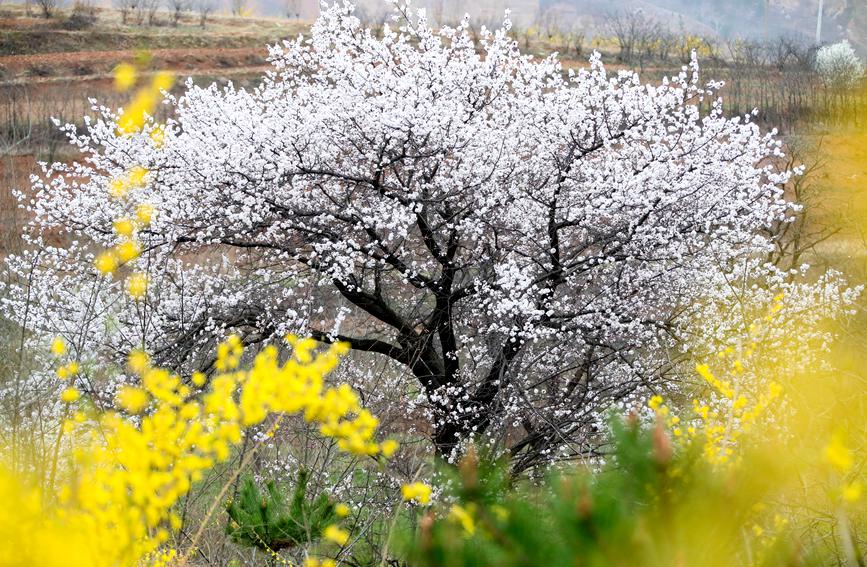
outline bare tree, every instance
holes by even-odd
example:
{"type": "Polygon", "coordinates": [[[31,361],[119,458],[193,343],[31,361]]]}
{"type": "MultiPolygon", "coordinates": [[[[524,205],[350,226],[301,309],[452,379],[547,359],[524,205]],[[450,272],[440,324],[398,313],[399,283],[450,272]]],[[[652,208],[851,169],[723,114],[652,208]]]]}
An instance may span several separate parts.
{"type": "Polygon", "coordinates": [[[677,44],[677,37],[671,32],[667,30],[661,30],[657,40],[657,55],[660,61],[667,62],[673,50],[677,44]]]}
{"type": "Polygon", "coordinates": [[[206,25],[208,16],[214,11],[215,7],[213,0],[194,0],[194,8],[199,16],[199,24],[203,29],[206,25]]]}
{"type": "Polygon", "coordinates": [[[658,49],[659,40],[664,32],[659,22],[641,10],[631,12],[623,11],[609,13],[606,17],[605,25],[609,33],[615,37],[620,49],[619,60],[630,65],[637,60],[639,66],[643,69],[644,64],[658,49]]]}
{"type": "Polygon", "coordinates": [[[178,26],[180,19],[183,13],[189,9],[189,0],[168,0],[168,6],[171,12],[172,16],[172,23],[174,27],[178,26]]]}
{"type": "Polygon", "coordinates": [[[160,7],[163,0],[140,0],[141,5],[144,13],[143,15],[146,15],[147,20],[147,24],[150,26],[154,25],[156,18],[156,14],[160,7]]]}
{"type": "Polygon", "coordinates": [[[37,4],[40,8],[44,17],[46,18],[51,18],[55,10],[58,6],[58,0],[36,0],[37,4]]]}
{"type": "Polygon", "coordinates": [[[301,4],[300,0],[286,0],[286,17],[290,19],[300,19],[301,14],[300,9],[301,4]]]}
{"type": "Polygon", "coordinates": [[[248,0],[230,0],[230,6],[232,15],[237,16],[244,16],[248,14],[248,0]]]}
{"type": "Polygon", "coordinates": [[[124,25],[128,23],[130,13],[135,11],[137,6],[138,0],[114,0],[114,4],[116,8],[120,11],[121,15],[122,22],[124,25]]]}
{"type": "Polygon", "coordinates": [[[611,12],[605,17],[605,26],[608,32],[615,37],[620,49],[619,60],[625,63],[632,63],[636,55],[640,56],[641,64],[646,57],[648,49],[652,49],[653,41],[661,34],[661,28],[659,23],[651,17],[640,10],[629,12],[625,11],[611,12]]]}

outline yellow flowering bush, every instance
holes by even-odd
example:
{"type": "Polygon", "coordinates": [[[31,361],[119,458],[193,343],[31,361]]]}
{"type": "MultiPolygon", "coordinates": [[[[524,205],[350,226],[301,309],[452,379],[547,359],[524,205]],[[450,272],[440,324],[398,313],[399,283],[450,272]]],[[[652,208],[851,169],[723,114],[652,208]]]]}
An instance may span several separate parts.
{"type": "MultiPolygon", "coordinates": [[[[124,385],[117,394],[117,404],[125,412],[111,411],[87,420],[69,420],[64,429],[87,440],[73,450],[69,473],[56,492],[57,504],[6,475],[0,477],[0,495],[15,494],[5,502],[23,501],[13,515],[25,514],[23,526],[3,532],[10,535],[0,545],[0,565],[133,565],[154,553],[182,523],[172,508],[214,464],[227,460],[247,429],[263,423],[270,414],[301,414],[346,451],[359,455],[379,455],[384,447],[373,440],[378,421],[360,406],[358,397],[348,386],[328,387],[323,378],[334,369],[348,345],[339,343],[322,350],[313,339],[286,338],[293,350],[291,359],[280,364],[276,346],[265,347],[254,359],[249,370],[238,367],[244,349],[234,336],[219,346],[216,360],[219,371],[210,378],[209,388],[200,397],[179,375],[152,365],[141,351],[130,354],[129,366],[140,378],[141,386],[124,385]],[[67,542],[83,552],[71,564],[67,542]],[[37,546],[32,557],[20,551],[44,540],[51,545],[37,546]],[[2,558],[21,558],[17,563],[2,558]]],[[[350,535],[334,525],[327,527],[323,537],[343,545],[350,535]]],[[[77,403],[81,394],[71,387],[60,396],[65,403],[77,403]]],[[[2,517],[2,524],[14,524],[12,517],[2,517]]],[[[66,351],[57,343],[54,352],[66,351]]]]}

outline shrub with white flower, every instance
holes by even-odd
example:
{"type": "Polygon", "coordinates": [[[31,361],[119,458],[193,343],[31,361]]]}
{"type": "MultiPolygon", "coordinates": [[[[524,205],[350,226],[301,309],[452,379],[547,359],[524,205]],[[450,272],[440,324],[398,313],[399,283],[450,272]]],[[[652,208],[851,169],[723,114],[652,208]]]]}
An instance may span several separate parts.
{"type": "Polygon", "coordinates": [[[849,88],[855,85],[862,77],[864,73],[863,64],[847,40],[821,47],[816,53],[816,68],[824,83],[829,86],[837,88],[849,88]]]}

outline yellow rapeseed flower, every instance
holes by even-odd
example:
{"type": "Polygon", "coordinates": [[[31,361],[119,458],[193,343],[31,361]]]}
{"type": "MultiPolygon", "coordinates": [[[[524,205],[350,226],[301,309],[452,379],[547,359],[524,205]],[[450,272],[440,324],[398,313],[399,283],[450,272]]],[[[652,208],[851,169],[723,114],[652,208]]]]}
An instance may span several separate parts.
{"type": "Polygon", "coordinates": [[[137,72],[134,66],[127,63],[121,63],[115,67],[113,71],[115,88],[119,91],[123,92],[128,90],[135,84],[137,72]]]}

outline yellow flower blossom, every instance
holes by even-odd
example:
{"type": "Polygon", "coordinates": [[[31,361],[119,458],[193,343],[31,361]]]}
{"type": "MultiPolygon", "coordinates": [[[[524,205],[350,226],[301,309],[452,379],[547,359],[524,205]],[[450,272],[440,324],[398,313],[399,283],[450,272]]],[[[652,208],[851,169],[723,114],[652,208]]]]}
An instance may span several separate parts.
{"type": "Polygon", "coordinates": [[[165,143],[165,128],[160,125],[156,126],[150,131],[149,136],[153,143],[156,148],[162,148],[165,143]]]}
{"type": "Polygon", "coordinates": [[[170,71],[160,71],[155,74],[151,84],[152,88],[157,91],[168,91],[173,85],[175,81],[174,73],[170,71]]]}
{"type": "Polygon", "coordinates": [[[158,102],[158,94],[150,89],[142,89],[137,94],[130,104],[124,109],[118,121],[118,131],[122,134],[135,132],[140,130],[158,102]]]}
{"type": "Polygon", "coordinates": [[[335,507],[335,514],[339,517],[343,518],[348,516],[351,511],[348,505],[342,503],[338,503],[335,507]]]}
{"type": "Polygon", "coordinates": [[[75,387],[71,387],[64,390],[61,394],[60,399],[65,403],[72,403],[76,401],[80,398],[80,393],[75,387]]]}
{"type": "Polygon", "coordinates": [[[829,443],[824,450],[825,461],[841,472],[847,472],[853,467],[853,458],[852,451],[846,446],[842,435],[836,432],[832,437],[829,443]]]}
{"type": "Polygon", "coordinates": [[[449,514],[449,518],[461,525],[466,535],[470,536],[474,534],[476,529],[475,525],[475,521],[473,517],[473,510],[472,505],[469,505],[465,508],[456,504],[451,507],[449,514]]]}
{"type": "Polygon", "coordinates": [[[861,497],[863,489],[862,484],[857,481],[853,481],[853,482],[846,484],[841,491],[841,495],[844,501],[849,502],[854,502],[858,501],[861,497]]]}
{"type": "Polygon", "coordinates": [[[137,72],[134,66],[127,63],[121,63],[115,67],[113,71],[115,88],[119,91],[123,92],[128,90],[135,84],[137,72]]]}
{"type": "Polygon", "coordinates": [[[381,451],[383,455],[387,458],[391,457],[394,453],[398,450],[399,446],[398,442],[394,440],[389,439],[381,443],[381,451]]]}
{"type": "Polygon", "coordinates": [[[134,350],[128,355],[127,364],[130,369],[137,374],[141,375],[150,367],[150,358],[148,354],[142,350],[134,350]]]}
{"type": "Polygon", "coordinates": [[[145,178],[149,172],[146,168],[140,166],[136,166],[131,168],[128,174],[128,182],[131,187],[144,187],[146,183],[145,178]]]}
{"type": "Polygon", "coordinates": [[[58,336],[53,339],[51,345],[51,353],[56,356],[61,356],[67,353],[67,347],[65,342],[62,338],[58,336]]]}
{"type": "Polygon", "coordinates": [[[113,226],[115,233],[121,236],[126,237],[130,237],[133,233],[135,228],[131,220],[124,218],[119,218],[114,221],[113,226]]]}
{"type": "MultiPolygon", "coordinates": [[[[195,398],[178,374],[152,366],[144,351],[132,351],[128,365],[140,376],[142,387],[126,386],[118,394],[118,406],[135,413],[149,406],[151,411],[131,420],[114,411],[88,420],[67,420],[63,430],[84,441],[72,455],[77,473],[75,479],[59,488],[57,509],[48,513],[47,518],[62,517],[63,553],[50,560],[33,560],[24,552],[25,564],[58,567],[62,565],[103,567],[150,563],[160,554],[169,552],[161,548],[181,522],[172,510],[204,472],[232,455],[233,449],[240,444],[245,425],[259,425],[271,413],[292,413],[307,416],[314,424],[331,426],[332,437],[339,441],[358,440],[366,453],[378,445],[373,442],[375,418],[363,415],[356,396],[349,387],[327,387],[323,377],[332,371],[349,346],[341,343],[321,350],[301,338],[304,361],[295,356],[281,364],[275,345],[264,348],[254,359],[250,369],[235,368],[211,376],[208,390],[195,398]],[[69,558],[67,554],[78,550],[79,541],[84,552],[69,558]]],[[[29,523],[31,530],[13,534],[12,550],[38,540],[59,526],[50,521],[29,523]]],[[[243,348],[238,338],[227,340],[221,351],[240,360],[243,348]]],[[[335,525],[326,530],[325,537],[343,545],[350,534],[335,525]]],[[[67,389],[61,398],[69,404],[80,396],[76,389],[67,389]]],[[[23,492],[19,487],[7,488],[0,475],[0,497],[8,490],[23,492]]],[[[36,514],[43,514],[39,496],[34,497],[36,514]]]]}
{"type": "Polygon", "coordinates": [[[118,268],[118,262],[114,253],[109,250],[98,255],[95,261],[95,266],[100,273],[105,274],[113,273],[118,268]]]}
{"type": "Polygon", "coordinates": [[[340,545],[345,545],[349,538],[349,533],[335,525],[331,524],[325,528],[322,534],[324,538],[340,545]]]}
{"type": "Polygon", "coordinates": [[[412,501],[422,505],[427,505],[430,501],[432,490],[430,486],[420,482],[413,483],[402,485],[401,491],[404,501],[412,501]]]}
{"type": "Polygon", "coordinates": [[[142,389],[134,386],[124,385],[119,391],[117,395],[117,401],[118,405],[127,411],[134,414],[138,414],[146,408],[150,401],[148,393],[142,389]]]}
{"type": "Polygon", "coordinates": [[[143,203],[137,206],[136,211],[136,218],[140,225],[144,227],[149,226],[152,221],[154,213],[154,208],[151,204],[143,203]]]}
{"type": "Polygon", "coordinates": [[[734,395],[734,391],[729,384],[716,378],[707,364],[698,364],[695,369],[698,374],[707,381],[709,385],[719,392],[720,394],[729,399],[732,399],[734,395]]]}
{"type": "Polygon", "coordinates": [[[128,262],[138,257],[141,252],[141,247],[139,243],[133,240],[126,240],[115,247],[116,256],[123,262],[128,262]]]}
{"type": "Polygon", "coordinates": [[[59,379],[65,380],[78,374],[79,370],[79,364],[75,360],[61,366],[57,369],[56,373],[59,379]]]}
{"type": "Polygon", "coordinates": [[[116,198],[120,198],[126,195],[129,189],[128,183],[126,179],[118,177],[114,177],[109,183],[109,193],[112,197],[116,198]]]}
{"type": "Polygon", "coordinates": [[[137,273],[130,275],[126,282],[126,291],[133,299],[141,299],[146,295],[148,287],[148,276],[144,273],[137,273]]]}

